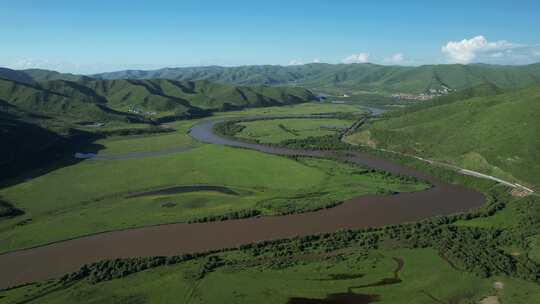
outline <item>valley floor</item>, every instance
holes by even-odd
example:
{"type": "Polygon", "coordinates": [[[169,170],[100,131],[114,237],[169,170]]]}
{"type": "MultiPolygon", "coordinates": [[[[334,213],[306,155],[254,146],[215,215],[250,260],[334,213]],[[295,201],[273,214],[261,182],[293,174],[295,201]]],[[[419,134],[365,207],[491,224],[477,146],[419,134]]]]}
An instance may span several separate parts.
{"type": "MultiPolygon", "coordinates": [[[[445,182],[458,182],[480,190],[488,196],[488,203],[472,216],[442,217],[414,224],[377,229],[367,229],[249,245],[236,249],[179,258],[146,258],[98,263],[65,278],[0,291],[0,303],[97,303],[168,303],[182,299],[182,303],[347,303],[353,301],[360,303],[476,303],[489,300],[504,303],[533,303],[540,300],[539,288],[532,275],[538,255],[540,228],[534,216],[540,213],[533,198],[507,198],[501,187],[445,172],[434,172],[445,182]],[[480,253],[495,256],[474,261],[480,253]],[[508,234],[496,235],[497,230],[508,230],[508,234]]],[[[0,251],[6,252],[99,232],[175,222],[198,222],[227,220],[258,215],[277,215],[306,212],[329,207],[348,199],[367,194],[387,194],[421,191],[429,193],[426,183],[336,160],[269,155],[253,151],[204,144],[193,140],[186,134],[196,121],[184,121],[169,124],[176,132],[164,135],[112,137],[97,142],[105,148],[97,153],[104,157],[187,148],[184,152],[125,159],[90,159],[0,190],[0,198],[23,210],[24,215],[0,221],[0,251]]],[[[341,120],[296,121],[246,123],[241,137],[272,143],[293,139],[301,141],[314,136],[331,136],[328,126],[343,128],[348,125],[341,120]]],[[[356,107],[345,105],[304,104],[299,106],[249,110],[222,114],[222,118],[266,114],[299,115],[324,112],[359,111],[356,107]]],[[[408,206],[399,213],[404,215],[408,206]]]]}

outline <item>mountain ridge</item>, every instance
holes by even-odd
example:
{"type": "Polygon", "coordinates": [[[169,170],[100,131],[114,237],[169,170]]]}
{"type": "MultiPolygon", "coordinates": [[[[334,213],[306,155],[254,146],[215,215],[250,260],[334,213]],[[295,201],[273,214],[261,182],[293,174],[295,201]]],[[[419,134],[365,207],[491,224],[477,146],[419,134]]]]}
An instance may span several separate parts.
{"type": "Polygon", "coordinates": [[[207,80],[220,83],[282,85],[303,86],[313,89],[365,90],[375,92],[395,92],[418,93],[447,86],[455,90],[460,90],[472,87],[483,83],[492,83],[502,88],[517,88],[540,83],[540,63],[518,66],[505,65],[471,64],[467,65],[455,64],[411,66],[388,66],[369,63],[346,64],[309,63],[304,65],[290,66],[268,65],[255,65],[232,67],[213,66],[168,68],[147,71],[139,70],[130,70],[96,74],[91,77],[102,79],[133,79],[160,78],[180,80],[207,80]]]}
{"type": "Polygon", "coordinates": [[[497,65],[476,63],[467,65],[457,64],[436,64],[416,66],[382,65],[367,63],[345,64],[311,63],[302,65],[287,66],[275,65],[251,65],[227,67],[213,65],[209,66],[165,68],[154,70],[126,70],[103,73],[85,76],[38,69],[17,70],[0,69],[0,78],[36,83],[54,80],[89,81],[93,79],[110,80],[131,79],[129,80],[164,79],[183,81],[191,81],[204,80],[217,83],[246,86],[258,85],[281,86],[300,86],[321,91],[361,93],[369,92],[378,94],[407,93],[417,94],[446,87],[456,90],[461,90],[487,83],[491,83],[503,89],[519,88],[540,83],[540,63],[525,65],[497,65]]]}

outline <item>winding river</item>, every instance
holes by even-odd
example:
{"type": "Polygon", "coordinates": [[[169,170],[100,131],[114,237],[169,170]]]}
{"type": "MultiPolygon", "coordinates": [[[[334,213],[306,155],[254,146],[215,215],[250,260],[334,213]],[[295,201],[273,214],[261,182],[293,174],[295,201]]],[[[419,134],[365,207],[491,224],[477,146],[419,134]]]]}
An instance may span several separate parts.
{"type": "Polygon", "coordinates": [[[76,271],[84,264],[106,259],[149,256],[165,256],[233,247],[257,241],[331,232],[341,229],[351,229],[402,223],[416,221],[433,216],[450,214],[477,208],[483,204],[485,199],[482,194],[464,187],[443,183],[428,175],[370,154],[358,152],[340,153],[328,151],[292,150],[242,142],[220,137],[213,133],[213,126],[224,120],[211,120],[196,124],[190,131],[191,136],[200,141],[208,143],[250,149],[277,155],[298,155],[322,157],[331,157],[394,173],[413,176],[431,183],[433,187],[426,191],[385,196],[370,195],[351,199],[334,208],[300,214],[192,224],[183,223],[169,224],[102,233],[59,242],[39,247],[11,252],[0,255],[0,289],[28,282],[57,278],[68,272],[76,271]]]}

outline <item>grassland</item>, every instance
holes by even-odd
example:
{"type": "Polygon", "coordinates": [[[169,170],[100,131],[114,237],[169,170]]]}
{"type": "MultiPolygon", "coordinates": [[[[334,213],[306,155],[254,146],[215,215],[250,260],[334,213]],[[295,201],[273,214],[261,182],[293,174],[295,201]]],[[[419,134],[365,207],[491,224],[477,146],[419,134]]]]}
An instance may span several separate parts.
{"type": "Polygon", "coordinates": [[[273,120],[262,120],[238,123],[245,128],[240,132],[236,134],[237,137],[250,140],[255,140],[262,143],[277,143],[291,139],[301,139],[309,137],[316,137],[336,134],[345,129],[355,122],[351,120],[333,119],[275,119],[273,120]]]}
{"type": "MultiPolygon", "coordinates": [[[[25,215],[0,221],[0,251],[8,251],[98,232],[165,223],[200,220],[238,213],[255,211],[263,215],[283,214],[313,210],[334,205],[346,199],[369,193],[388,193],[424,190],[426,185],[401,180],[390,176],[334,161],[303,158],[295,160],[251,151],[202,144],[194,141],[186,133],[195,121],[180,121],[167,125],[175,130],[171,133],[129,136],[112,136],[94,143],[102,147],[97,155],[121,155],[126,153],[156,151],[178,147],[193,147],[190,151],[171,155],[124,160],[106,161],[86,160],[0,190],[1,199],[24,211],[25,215]],[[145,196],[129,198],[131,194],[185,185],[208,185],[228,187],[234,191],[235,195],[211,191],[145,196]]],[[[291,112],[302,113],[325,112],[348,108],[315,104],[292,107],[291,112]]],[[[248,110],[249,114],[267,110],[248,110]]]]}
{"type": "Polygon", "coordinates": [[[245,109],[241,111],[235,111],[216,113],[215,116],[220,117],[234,117],[241,116],[264,115],[272,115],[276,116],[285,115],[301,115],[324,114],[347,113],[360,114],[366,112],[362,108],[354,105],[344,104],[335,104],[324,102],[313,102],[309,103],[305,103],[294,105],[289,105],[269,107],[253,108],[245,109]]]}
{"type": "Polygon", "coordinates": [[[100,155],[113,155],[126,153],[143,152],[160,151],[178,147],[196,147],[200,144],[187,135],[186,134],[194,123],[194,121],[178,121],[176,122],[168,123],[165,127],[175,131],[174,132],[159,134],[148,134],[129,136],[111,136],[94,142],[96,144],[104,147],[99,152],[100,155]]]}
{"type": "MultiPolygon", "coordinates": [[[[164,124],[163,128],[169,128],[176,131],[171,133],[157,134],[145,134],[137,136],[112,136],[93,142],[103,147],[99,151],[99,155],[110,155],[135,152],[160,151],[176,147],[198,146],[200,144],[186,135],[190,128],[200,120],[182,120],[164,124]]],[[[210,119],[226,117],[241,117],[255,115],[300,115],[323,114],[348,113],[360,114],[365,112],[363,109],[357,106],[342,104],[318,103],[301,103],[303,104],[271,107],[251,108],[239,111],[234,111],[215,113],[210,119]]],[[[121,130],[126,128],[126,124],[112,122],[105,127],[107,131],[121,130]]],[[[134,128],[147,129],[149,125],[141,124],[130,124],[129,127],[134,128]]]]}
{"type": "Polygon", "coordinates": [[[2,251],[6,251],[103,231],[163,223],[185,221],[250,209],[260,209],[263,214],[277,214],[316,209],[351,197],[368,193],[423,190],[424,185],[404,184],[398,180],[332,161],[307,159],[299,161],[242,150],[205,145],[187,152],[168,156],[116,161],[85,161],[0,191],[1,198],[24,210],[25,215],[0,222],[0,242],[2,251]],[[129,194],[171,187],[179,185],[217,185],[229,187],[239,194],[233,195],[209,192],[149,196],[128,198],[129,194]]]}

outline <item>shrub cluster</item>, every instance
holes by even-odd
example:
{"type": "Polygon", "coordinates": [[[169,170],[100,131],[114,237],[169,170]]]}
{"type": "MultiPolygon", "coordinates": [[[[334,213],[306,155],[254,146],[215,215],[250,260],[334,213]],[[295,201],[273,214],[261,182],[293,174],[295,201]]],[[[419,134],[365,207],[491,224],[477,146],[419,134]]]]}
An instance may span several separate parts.
{"type": "Polygon", "coordinates": [[[236,211],[232,212],[223,214],[215,215],[211,215],[195,219],[189,221],[189,223],[197,223],[217,221],[222,221],[240,219],[254,217],[258,216],[262,213],[258,210],[254,209],[248,209],[244,210],[236,211]]]}

